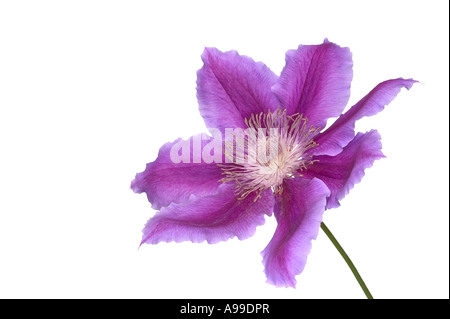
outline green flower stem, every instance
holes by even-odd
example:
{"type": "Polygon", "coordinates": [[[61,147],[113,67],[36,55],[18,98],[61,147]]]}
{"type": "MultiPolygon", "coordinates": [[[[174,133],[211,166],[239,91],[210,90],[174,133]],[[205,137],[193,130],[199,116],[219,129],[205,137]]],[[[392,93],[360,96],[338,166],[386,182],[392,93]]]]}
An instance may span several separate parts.
{"type": "Polygon", "coordinates": [[[326,225],[322,222],[321,225],[322,230],[323,230],[334,245],[346,262],[361,287],[368,299],[373,299],[373,297],[367,287],[354,265],[344,250],[330,231],[326,225]]]}

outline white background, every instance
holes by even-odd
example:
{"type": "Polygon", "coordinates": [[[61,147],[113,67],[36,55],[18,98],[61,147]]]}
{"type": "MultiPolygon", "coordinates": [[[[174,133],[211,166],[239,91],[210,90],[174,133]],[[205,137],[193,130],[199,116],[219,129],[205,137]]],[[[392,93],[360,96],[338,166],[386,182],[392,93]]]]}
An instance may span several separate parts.
{"type": "Polygon", "coordinates": [[[422,82],[408,91],[404,90],[384,112],[357,125],[360,132],[375,128],[382,134],[386,158],[377,162],[338,208],[326,212],[324,219],[351,257],[376,298],[449,298],[449,186],[448,1],[229,1],[1,1],[0,9],[0,298],[365,298],[343,260],[322,232],[315,242],[304,272],[298,278],[297,289],[280,289],[266,284],[260,253],[269,241],[276,226],[274,219],[268,219],[252,238],[241,242],[236,239],[214,245],[192,243],[148,245],[138,248],[144,223],[154,214],[145,196],[134,194],[128,187],[134,175],[155,159],[159,148],[165,142],[207,131],[198,112],[195,88],[196,72],[202,65],[200,56],[205,46],[213,46],[223,50],[235,49],[265,63],[278,74],[284,65],[284,52],[301,44],[319,44],[325,38],[352,49],[354,61],[354,76],[350,106],[378,83],[389,78],[412,77],[422,82]]]}

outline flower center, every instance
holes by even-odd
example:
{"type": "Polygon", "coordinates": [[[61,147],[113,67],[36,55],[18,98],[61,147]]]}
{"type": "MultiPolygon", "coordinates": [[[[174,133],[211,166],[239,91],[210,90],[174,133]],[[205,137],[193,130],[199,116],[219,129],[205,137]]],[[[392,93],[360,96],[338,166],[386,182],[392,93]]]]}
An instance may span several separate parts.
{"type": "Polygon", "coordinates": [[[259,198],[262,191],[270,187],[275,194],[282,194],[283,179],[301,176],[301,171],[313,163],[311,156],[305,155],[307,150],[318,145],[312,139],[319,129],[310,127],[307,120],[300,114],[286,115],[286,110],[278,110],[274,113],[270,112],[251,115],[249,119],[245,119],[247,130],[234,131],[232,140],[228,139],[225,143],[225,155],[229,163],[220,166],[225,177],[220,181],[224,182],[235,181],[237,185],[235,194],[240,199],[246,198],[250,193],[257,192],[255,202],[259,198]]]}

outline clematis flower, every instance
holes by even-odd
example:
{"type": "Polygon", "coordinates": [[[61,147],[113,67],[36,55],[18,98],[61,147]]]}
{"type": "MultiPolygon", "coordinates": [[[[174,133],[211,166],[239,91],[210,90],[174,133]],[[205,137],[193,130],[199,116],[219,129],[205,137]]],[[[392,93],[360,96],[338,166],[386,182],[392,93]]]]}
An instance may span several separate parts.
{"type": "Polygon", "coordinates": [[[160,242],[183,241],[216,243],[236,237],[242,240],[254,235],[257,226],[264,224],[266,216],[274,215],[278,224],[273,237],[262,253],[267,282],[279,287],[296,287],[296,276],[303,271],[313,240],[317,237],[325,210],[338,207],[339,203],[362,178],[366,169],[372,166],[374,161],[383,157],[379,133],[375,130],[355,134],[355,122],[363,117],[375,115],[394,99],[402,88],[410,89],[415,80],[398,78],[382,82],[346,112],[342,113],[349,99],[352,76],[352,56],[350,51],[326,40],[321,45],[303,45],[286,53],[286,64],[279,77],[266,66],[234,51],[222,52],[214,48],[205,48],[202,57],[204,65],[198,72],[197,91],[200,113],[212,134],[226,136],[227,129],[253,129],[256,134],[255,139],[245,139],[246,145],[259,147],[259,141],[275,142],[276,147],[266,161],[244,161],[252,155],[251,151],[233,152],[220,155],[221,163],[195,157],[199,150],[211,156],[212,145],[226,151],[229,146],[237,147],[236,143],[204,135],[194,136],[185,141],[180,139],[162,146],[156,160],[148,164],[143,172],[137,174],[130,186],[135,193],[145,192],[156,213],[145,226],[141,243],[156,244],[160,242]],[[170,152],[179,144],[187,145],[185,160],[175,164],[170,152]],[[334,123],[324,130],[328,119],[337,117],[334,123]]]}

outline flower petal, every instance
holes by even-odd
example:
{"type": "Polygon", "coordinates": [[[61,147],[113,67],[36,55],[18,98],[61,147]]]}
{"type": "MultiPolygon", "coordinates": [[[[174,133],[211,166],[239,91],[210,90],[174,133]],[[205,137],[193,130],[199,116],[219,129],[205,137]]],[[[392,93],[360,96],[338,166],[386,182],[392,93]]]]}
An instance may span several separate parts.
{"type": "Polygon", "coordinates": [[[302,174],[307,178],[311,178],[315,177],[323,181],[331,191],[327,204],[327,209],[339,207],[339,200],[343,199],[356,184],[359,183],[364,175],[364,170],[371,167],[374,161],[384,157],[381,150],[381,137],[376,129],[364,134],[358,133],[350,143],[344,148],[342,152],[335,156],[322,155],[313,157],[313,160],[318,160],[314,164],[309,166],[302,174]]]}
{"type": "Polygon", "coordinates": [[[295,287],[296,283],[295,276],[302,272],[312,245],[311,241],[317,237],[326,203],[326,197],[329,196],[329,190],[323,182],[317,179],[310,180],[302,178],[297,178],[284,181],[281,197],[277,201],[275,205],[275,214],[278,224],[274,236],[262,253],[263,257],[263,262],[268,283],[281,287],[295,287]]]}
{"type": "MultiPolygon", "coordinates": [[[[134,192],[139,193],[146,192],[149,202],[152,202],[152,208],[157,210],[174,202],[179,203],[187,200],[191,194],[202,196],[214,194],[221,183],[219,181],[222,177],[222,171],[214,161],[210,164],[206,163],[201,153],[209,143],[219,143],[206,135],[197,135],[187,140],[177,139],[176,141],[164,144],[160,149],[157,159],[153,162],[147,164],[146,169],[142,172],[137,174],[131,184],[131,188],[134,192]],[[171,157],[178,157],[180,151],[184,156],[185,162],[174,163],[171,157]],[[182,148],[178,151],[174,152],[175,147],[182,148]]],[[[222,147],[220,144],[220,151],[222,147]]]]}
{"type": "Polygon", "coordinates": [[[340,115],[344,109],[349,99],[351,82],[353,74],[352,69],[352,56],[349,48],[342,48],[335,44],[326,40],[322,45],[300,45],[297,50],[289,50],[286,54],[286,65],[281,74],[279,79],[272,89],[280,101],[282,108],[286,108],[289,115],[297,113],[303,114],[314,127],[325,127],[327,119],[331,117],[336,117],[340,115]]]}
{"type": "Polygon", "coordinates": [[[379,84],[368,94],[361,100],[342,115],[325,131],[320,134],[314,139],[319,145],[311,150],[310,154],[319,155],[335,155],[341,152],[343,148],[355,135],[354,129],[356,121],[366,116],[371,116],[376,114],[381,111],[395,98],[402,88],[410,89],[416,81],[411,79],[404,79],[400,78],[383,82],[379,84]]]}
{"type": "Polygon", "coordinates": [[[205,48],[202,58],[204,65],[197,73],[197,96],[199,103],[199,110],[208,128],[217,128],[223,132],[225,128],[246,128],[244,118],[249,118],[251,114],[265,113],[269,110],[275,111],[278,107],[278,101],[271,91],[271,86],[277,81],[277,76],[266,66],[261,62],[256,62],[246,56],[240,55],[235,51],[222,52],[214,48],[205,48]]]}
{"type": "Polygon", "coordinates": [[[273,209],[274,201],[273,196],[270,190],[266,190],[256,202],[254,193],[239,201],[234,193],[235,183],[225,183],[220,186],[215,194],[203,197],[192,195],[187,202],[179,204],[174,203],[164,208],[148,221],[143,231],[143,238],[141,243],[156,244],[160,242],[176,242],[189,241],[197,243],[206,241],[211,244],[227,240],[236,236],[241,240],[248,238],[254,234],[257,226],[264,224],[264,214],[270,215],[273,209]]]}

